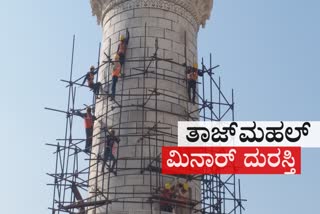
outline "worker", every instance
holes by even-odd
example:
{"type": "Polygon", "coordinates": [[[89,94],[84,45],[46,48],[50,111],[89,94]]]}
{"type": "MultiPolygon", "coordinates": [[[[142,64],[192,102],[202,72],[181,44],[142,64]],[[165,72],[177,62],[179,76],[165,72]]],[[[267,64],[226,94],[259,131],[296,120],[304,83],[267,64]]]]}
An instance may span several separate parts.
{"type": "Polygon", "coordinates": [[[183,183],[178,183],[177,185],[176,192],[177,190],[176,197],[177,197],[176,199],[179,203],[178,202],[175,208],[175,214],[190,214],[190,209],[188,205],[189,197],[190,199],[189,192],[189,186],[187,182],[183,183]]]}
{"type": "Polygon", "coordinates": [[[109,130],[109,134],[106,138],[105,144],[104,147],[104,155],[103,170],[103,172],[107,161],[110,161],[110,166],[109,171],[112,172],[117,173],[113,171],[116,163],[116,160],[113,154],[113,149],[114,143],[119,143],[119,138],[115,136],[115,131],[112,129],[109,130]],[[111,163],[112,160],[112,165],[111,163]]]}
{"type": "Polygon", "coordinates": [[[94,79],[95,73],[96,75],[98,71],[99,70],[94,68],[96,67],[92,66],[91,65],[90,70],[86,75],[82,84],[83,86],[86,80],[87,81],[88,87],[93,90],[93,93],[97,96],[98,96],[100,91],[101,85],[101,83],[100,82],[94,83],[94,79]]]}
{"type": "Polygon", "coordinates": [[[167,184],[166,182],[164,189],[162,189],[160,196],[160,210],[166,212],[172,212],[173,208],[171,203],[170,202],[170,201],[173,196],[173,189],[174,187],[168,182],[167,184]]]}
{"type": "Polygon", "coordinates": [[[125,56],[127,48],[129,42],[130,36],[128,29],[126,31],[126,36],[122,35],[120,35],[120,44],[118,45],[117,54],[119,55],[119,59],[121,66],[124,64],[125,60],[125,56]]]}
{"type": "Polygon", "coordinates": [[[82,113],[78,110],[74,112],[74,115],[82,117],[84,120],[85,129],[86,133],[86,141],[85,150],[83,150],[87,153],[90,153],[91,151],[92,144],[93,128],[94,120],[95,122],[96,118],[93,114],[92,116],[92,109],[89,107],[86,108],[86,113],[82,113]]]}
{"type": "Polygon", "coordinates": [[[193,66],[194,67],[188,66],[186,70],[188,83],[188,94],[189,102],[193,101],[192,102],[194,105],[195,103],[196,91],[198,76],[203,76],[203,72],[202,71],[198,69],[198,64],[196,63],[194,63],[193,66]],[[192,97],[192,101],[191,98],[191,89],[193,94],[192,97]]]}
{"type": "Polygon", "coordinates": [[[112,92],[111,96],[111,100],[113,100],[115,98],[116,86],[116,85],[118,81],[118,79],[121,74],[121,64],[119,62],[119,56],[117,53],[115,56],[114,62],[115,60],[112,73],[112,85],[111,92],[112,92]]]}

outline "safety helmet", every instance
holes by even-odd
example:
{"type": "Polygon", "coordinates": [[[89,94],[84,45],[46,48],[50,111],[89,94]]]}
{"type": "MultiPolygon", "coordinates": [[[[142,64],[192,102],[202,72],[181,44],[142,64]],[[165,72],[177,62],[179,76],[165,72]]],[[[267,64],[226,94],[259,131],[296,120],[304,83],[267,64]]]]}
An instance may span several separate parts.
{"type": "Polygon", "coordinates": [[[96,68],[92,65],[90,68],[90,70],[94,70],[96,68]]]}
{"type": "Polygon", "coordinates": [[[198,65],[199,64],[195,63],[193,64],[193,68],[194,68],[198,69],[198,65]]]}
{"type": "Polygon", "coordinates": [[[120,41],[124,41],[125,40],[125,36],[124,35],[120,35],[120,41]]]}
{"type": "Polygon", "coordinates": [[[187,191],[189,188],[189,186],[187,182],[183,184],[183,189],[187,191]]]}
{"type": "Polygon", "coordinates": [[[171,184],[169,182],[165,184],[165,189],[169,190],[171,188],[171,184]]]}
{"type": "Polygon", "coordinates": [[[115,132],[111,127],[109,130],[109,133],[114,135],[115,133],[115,132]]]}

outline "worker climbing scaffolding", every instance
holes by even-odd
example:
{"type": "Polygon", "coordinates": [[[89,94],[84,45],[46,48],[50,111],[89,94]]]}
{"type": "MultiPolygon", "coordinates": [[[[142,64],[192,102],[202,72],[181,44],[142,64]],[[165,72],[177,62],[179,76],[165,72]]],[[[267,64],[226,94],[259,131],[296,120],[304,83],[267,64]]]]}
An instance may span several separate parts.
{"type": "Polygon", "coordinates": [[[120,37],[120,44],[118,45],[117,54],[119,56],[119,60],[122,67],[123,66],[125,62],[125,56],[129,42],[130,36],[130,34],[127,28],[126,32],[126,36],[122,35],[120,37]]]}
{"type": "Polygon", "coordinates": [[[126,31],[126,36],[122,35],[120,37],[120,42],[118,46],[117,52],[114,58],[113,65],[112,74],[111,93],[111,100],[114,100],[115,98],[116,87],[119,77],[122,76],[121,70],[124,65],[125,61],[125,56],[129,42],[130,36],[128,29],[126,31]]]}
{"type": "Polygon", "coordinates": [[[104,143],[104,149],[103,162],[102,171],[104,172],[106,164],[107,166],[107,161],[110,161],[109,166],[108,164],[109,170],[110,172],[114,172],[115,176],[116,174],[116,172],[114,170],[116,163],[116,159],[113,153],[114,144],[116,143],[119,144],[120,140],[119,138],[115,136],[115,131],[112,129],[110,129],[108,133],[110,134],[107,137],[106,135],[106,139],[104,143]]]}
{"type": "Polygon", "coordinates": [[[96,67],[92,66],[91,65],[90,70],[86,75],[83,81],[82,86],[87,80],[88,87],[93,90],[93,93],[98,97],[96,98],[100,98],[98,96],[100,91],[101,85],[101,83],[100,82],[94,83],[94,79],[95,73],[96,75],[98,71],[99,70],[94,68],[96,67]]]}
{"type": "Polygon", "coordinates": [[[198,69],[198,64],[194,62],[193,67],[189,66],[187,66],[186,71],[187,75],[188,87],[188,94],[189,102],[192,102],[194,105],[195,103],[196,92],[198,76],[203,76],[203,71],[198,69]],[[191,90],[193,94],[192,95],[192,100],[191,97],[191,90]]]}
{"type": "Polygon", "coordinates": [[[86,113],[82,113],[78,110],[73,112],[74,115],[82,117],[84,119],[84,123],[86,135],[86,141],[85,150],[83,150],[87,153],[90,153],[91,151],[92,144],[93,128],[94,122],[96,119],[97,118],[93,115],[92,114],[92,109],[89,107],[86,108],[86,113]]]}
{"type": "Polygon", "coordinates": [[[122,67],[119,61],[120,57],[118,54],[116,54],[114,60],[114,64],[112,72],[112,77],[111,94],[111,99],[112,101],[115,97],[116,87],[116,85],[118,81],[118,79],[121,75],[121,67],[122,67]]]}
{"type": "Polygon", "coordinates": [[[160,210],[166,212],[173,212],[173,210],[175,214],[190,214],[191,212],[192,201],[191,200],[191,194],[188,182],[186,182],[182,183],[178,181],[173,184],[172,184],[168,181],[163,188],[160,188],[160,210]]]}
{"type": "Polygon", "coordinates": [[[189,186],[187,182],[183,183],[177,183],[175,189],[175,194],[176,200],[180,203],[175,206],[175,214],[190,214],[190,207],[189,202],[190,204],[190,199],[189,186]]]}
{"type": "Polygon", "coordinates": [[[170,185],[172,184],[168,182],[169,183],[166,183],[164,188],[162,188],[160,196],[160,210],[163,211],[168,212],[172,212],[173,210],[172,202],[171,204],[170,201],[173,197],[174,193],[174,186],[170,185]]]}

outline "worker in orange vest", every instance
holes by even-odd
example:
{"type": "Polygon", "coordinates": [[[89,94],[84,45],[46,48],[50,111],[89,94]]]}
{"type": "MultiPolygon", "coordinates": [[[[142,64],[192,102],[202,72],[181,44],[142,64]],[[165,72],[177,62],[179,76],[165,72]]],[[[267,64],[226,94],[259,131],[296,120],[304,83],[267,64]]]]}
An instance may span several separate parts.
{"type": "Polygon", "coordinates": [[[172,185],[169,182],[165,184],[165,187],[161,189],[160,198],[160,210],[165,212],[169,212],[172,213],[173,208],[171,203],[170,202],[173,196],[174,192],[174,186],[172,185]]]}
{"type": "Polygon", "coordinates": [[[95,73],[96,75],[98,71],[99,70],[94,68],[96,67],[92,66],[91,65],[90,70],[86,75],[82,84],[83,86],[86,80],[87,81],[88,87],[93,90],[93,91],[96,96],[99,95],[100,90],[101,86],[101,83],[100,82],[94,83],[94,79],[95,73]]]}
{"type": "Polygon", "coordinates": [[[82,117],[84,119],[84,123],[86,134],[86,141],[85,150],[83,150],[87,153],[90,153],[91,151],[92,144],[93,128],[94,122],[96,119],[97,118],[93,115],[92,114],[92,110],[89,106],[88,108],[87,106],[86,113],[82,113],[78,110],[74,112],[74,115],[82,117]]]}
{"type": "Polygon", "coordinates": [[[116,86],[116,85],[121,74],[121,64],[119,63],[119,59],[120,57],[117,53],[115,56],[114,62],[115,60],[114,65],[112,73],[112,85],[111,92],[112,92],[111,96],[111,100],[113,100],[115,98],[116,86]]]}
{"type": "Polygon", "coordinates": [[[122,35],[120,37],[120,44],[118,45],[117,54],[118,56],[119,54],[119,58],[121,66],[124,64],[125,60],[125,56],[127,48],[129,42],[130,36],[128,29],[126,31],[126,36],[122,35]]]}
{"type": "Polygon", "coordinates": [[[202,71],[198,69],[198,64],[196,63],[194,63],[193,66],[194,67],[188,66],[186,70],[187,74],[188,86],[188,94],[189,102],[193,101],[192,102],[194,105],[195,103],[196,91],[198,76],[203,76],[203,72],[202,71]],[[191,101],[191,89],[193,94],[191,101]]]}
{"type": "Polygon", "coordinates": [[[189,186],[187,182],[182,184],[180,183],[177,184],[176,193],[176,200],[180,202],[176,205],[175,209],[175,213],[178,214],[191,214],[190,210],[189,206],[190,208],[189,202],[190,204],[190,199],[189,186]]]}

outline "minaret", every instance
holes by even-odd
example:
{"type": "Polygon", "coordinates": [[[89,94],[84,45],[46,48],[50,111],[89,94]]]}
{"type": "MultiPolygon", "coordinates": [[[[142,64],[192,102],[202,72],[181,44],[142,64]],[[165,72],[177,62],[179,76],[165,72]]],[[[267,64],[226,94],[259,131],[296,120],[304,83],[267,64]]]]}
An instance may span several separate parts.
{"type": "MultiPolygon", "coordinates": [[[[100,59],[101,63],[107,60],[106,53],[113,59],[118,47],[120,35],[126,35],[126,28],[130,33],[130,39],[126,55],[126,62],[123,68],[124,77],[120,78],[117,84],[115,102],[103,95],[97,101],[95,113],[99,120],[95,124],[93,154],[100,154],[103,149],[103,128],[112,127],[120,138],[120,142],[115,151],[117,162],[114,172],[109,172],[108,166],[103,170],[107,173],[102,177],[101,164],[94,164],[94,155],[91,156],[90,181],[90,195],[93,196],[92,201],[107,199],[111,202],[106,205],[98,207],[88,213],[135,214],[159,213],[159,200],[156,199],[157,191],[168,182],[174,183],[178,180],[185,182],[184,178],[161,175],[160,170],[161,146],[173,146],[177,144],[177,121],[198,120],[198,114],[189,112],[196,112],[197,106],[189,102],[185,78],[186,77],[185,68],[182,64],[192,65],[197,62],[197,36],[200,26],[204,27],[206,21],[210,15],[214,0],[91,0],[92,10],[102,28],[102,49],[100,59]]],[[[104,86],[104,91],[110,91],[112,65],[107,63],[99,69],[99,80],[104,86]]],[[[199,201],[201,196],[200,181],[190,181],[189,183],[192,201],[199,201]]]]}

